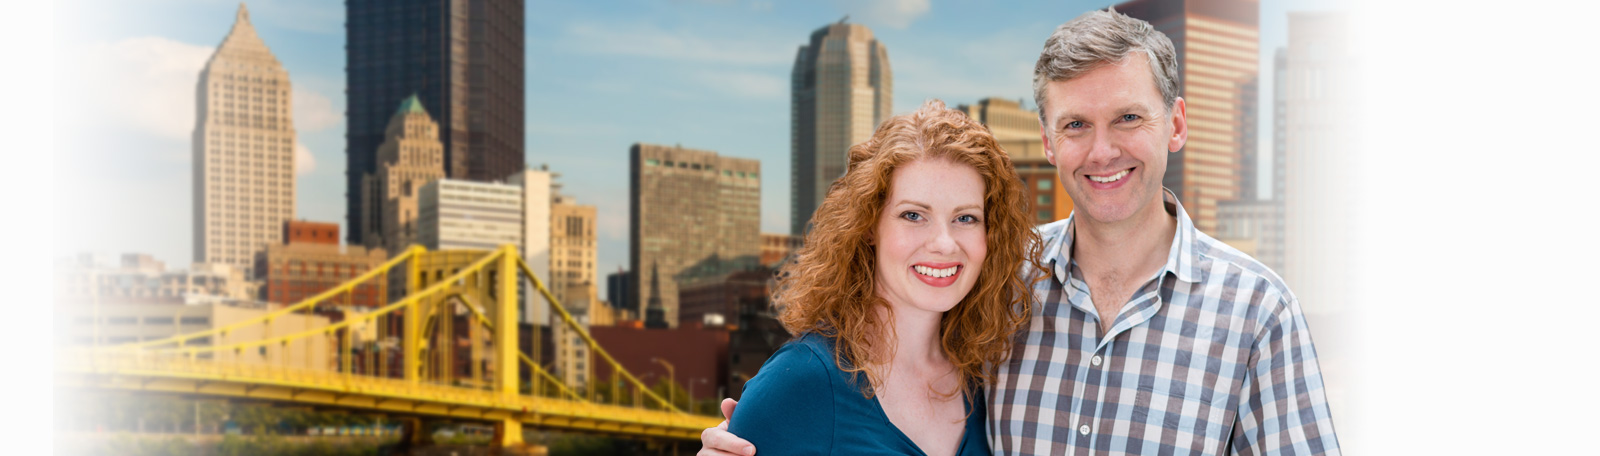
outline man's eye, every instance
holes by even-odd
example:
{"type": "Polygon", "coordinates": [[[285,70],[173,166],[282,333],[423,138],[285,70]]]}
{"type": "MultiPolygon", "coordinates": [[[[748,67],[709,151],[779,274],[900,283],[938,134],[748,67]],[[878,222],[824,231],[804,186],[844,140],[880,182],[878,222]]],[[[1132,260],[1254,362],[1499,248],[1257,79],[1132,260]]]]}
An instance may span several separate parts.
{"type": "Polygon", "coordinates": [[[1075,129],[1082,128],[1085,124],[1081,121],[1072,121],[1067,124],[1065,128],[1071,129],[1075,129]]]}
{"type": "Polygon", "coordinates": [[[1125,122],[1131,122],[1139,120],[1141,118],[1135,114],[1124,114],[1121,120],[1125,122]]]}
{"type": "Polygon", "coordinates": [[[922,216],[918,213],[913,211],[908,211],[901,214],[901,218],[911,221],[918,221],[922,220],[922,216]]]}

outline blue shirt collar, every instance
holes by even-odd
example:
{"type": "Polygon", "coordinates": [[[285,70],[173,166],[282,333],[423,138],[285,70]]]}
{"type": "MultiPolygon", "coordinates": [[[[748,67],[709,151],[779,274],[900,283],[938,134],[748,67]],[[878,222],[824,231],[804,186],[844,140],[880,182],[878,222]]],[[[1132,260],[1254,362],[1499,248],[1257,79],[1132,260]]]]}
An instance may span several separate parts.
{"type": "MultiPolygon", "coordinates": [[[[1163,201],[1166,211],[1177,218],[1178,225],[1174,237],[1162,274],[1170,273],[1184,282],[1197,283],[1199,275],[1195,244],[1198,232],[1190,218],[1173,192],[1163,187],[1163,201]]],[[[1055,277],[1061,284],[1070,284],[1069,276],[1076,209],[1067,219],[1049,224],[1040,227],[1041,234],[1045,239],[1044,260],[1051,265],[1055,277]]]]}

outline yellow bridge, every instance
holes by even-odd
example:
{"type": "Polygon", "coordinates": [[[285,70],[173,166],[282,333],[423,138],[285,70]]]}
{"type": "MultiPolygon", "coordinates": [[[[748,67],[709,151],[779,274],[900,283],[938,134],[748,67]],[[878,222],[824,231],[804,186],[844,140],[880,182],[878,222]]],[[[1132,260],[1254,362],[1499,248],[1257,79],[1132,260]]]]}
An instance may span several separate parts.
{"type": "Polygon", "coordinates": [[[416,245],[383,264],[318,295],[247,321],[163,339],[67,352],[56,358],[59,387],[191,395],[392,415],[406,422],[410,439],[420,439],[419,420],[460,420],[493,423],[496,447],[522,445],[522,427],[601,434],[638,439],[697,440],[702,429],[716,425],[721,419],[685,413],[647,388],[599,345],[533,274],[512,245],[492,251],[428,251],[416,245]],[[613,371],[609,404],[591,387],[584,393],[561,382],[518,348],[519,284],[542,296],[565,329],[582,338],[596,362],[607,362],[613,371]],[[318,327],[283,329],[279,319],[349,302],[358,287],[377,288],[386,305],[318,327]],[[284,352],[315,350],[316,343],[335,353],[325,362],[290,363],[284,352]],[[245,354],[264,353],[277,351],[277,362],[242,362],[245,354]],[[242,332],[267,334],[255,340],[209,343],[242,332]],[[390,283],[404,283],[404,297],[386,300],[390,283]],[[363,332],[378,334],[373,342],[354,342],[363,332]],[[623,397],[635,398],[629,406],[616,403],[623,397]],[[523,373],[534,380],[524,384],[523,373]]]}

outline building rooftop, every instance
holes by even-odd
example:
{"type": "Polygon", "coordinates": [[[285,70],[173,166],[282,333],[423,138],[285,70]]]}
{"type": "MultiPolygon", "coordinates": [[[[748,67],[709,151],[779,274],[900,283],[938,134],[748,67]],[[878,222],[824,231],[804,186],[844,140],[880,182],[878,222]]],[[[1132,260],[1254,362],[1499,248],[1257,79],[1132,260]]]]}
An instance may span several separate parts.
{"type": "Polygon", "coordinates": [[[415,93],[413,93],[401,103],[396,115],[401,114],[417,113],[428,114],[415,93]]]}

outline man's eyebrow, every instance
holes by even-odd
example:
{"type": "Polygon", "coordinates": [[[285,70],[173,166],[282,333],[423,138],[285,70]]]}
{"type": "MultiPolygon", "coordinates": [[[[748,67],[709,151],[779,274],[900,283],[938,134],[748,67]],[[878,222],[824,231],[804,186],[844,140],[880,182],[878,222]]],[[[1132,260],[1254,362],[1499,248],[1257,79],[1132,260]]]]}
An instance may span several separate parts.
{"type": "Polygon", "coordinates": [[[1118,112],[1155,112],[1156,110],[1143,103],[1136,102],[1125,106],[1118,112]]]}
{"type": "MultiPolygon", "coordinates": [[[[1138,102],[1134,102],[1123,106],[1113,112],[1120,113],[1159,113],[1160,111],[1152,108],[1146,104],[1138,102]]],[[[1049,128],[1054,129],[1060,128],[1059,124],[1066,120],[1087,120],[1086,116],[1078,113],[1067,111],[1051,120],[1049,128]]]]}

